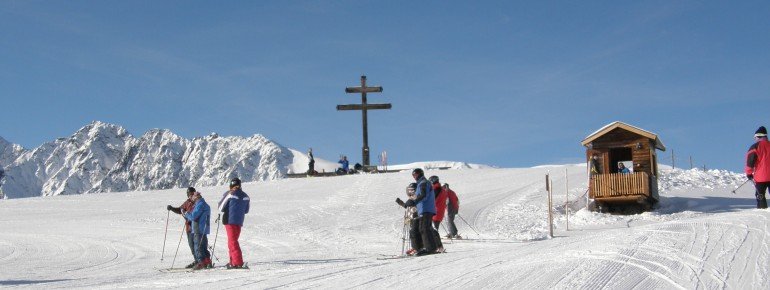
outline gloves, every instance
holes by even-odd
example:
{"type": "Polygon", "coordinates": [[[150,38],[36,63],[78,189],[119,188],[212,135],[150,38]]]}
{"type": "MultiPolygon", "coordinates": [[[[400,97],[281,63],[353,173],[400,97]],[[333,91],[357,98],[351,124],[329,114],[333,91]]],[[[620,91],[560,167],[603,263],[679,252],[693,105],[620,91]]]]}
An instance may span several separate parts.
{"type": "Polygon", "coordinates": [[[396,201],[397,204],[403,207],[406,207],[404,202],[399,198],[397,198],[396,201]]]}
{"type": "Polygon", "coordinates": [[[410,200],[412,199],[408,200],[405,202],[405,206],[407,207],[411,207],[415,206],[415,204],[414,200],[410,200]]]}
{"type": "Polygon", "coordinates": [[[172,206],[171,205],[167,205],[167,210],[170,211],[172,210],[172,206]]]}
{"type": "Polygon", "coordinates": [[[753,180],[753,174],[747,174],[746,176],[748,180],[753,180]]]}

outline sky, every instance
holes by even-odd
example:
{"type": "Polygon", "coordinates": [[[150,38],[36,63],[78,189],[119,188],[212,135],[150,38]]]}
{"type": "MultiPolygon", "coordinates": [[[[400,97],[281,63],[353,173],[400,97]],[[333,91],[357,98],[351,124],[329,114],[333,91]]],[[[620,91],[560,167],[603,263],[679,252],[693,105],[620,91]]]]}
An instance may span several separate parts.
{"type": "Polygon", "coordinates": [[[168,129],[188,139],[215,133],[226,136],[261,134],[283,145],[304,151],[312,147],[316,157],[332,160],[346,154],[352,162],[361,162],[362,132],[360,111],[336,111],[336,105],[361,103],[360,95],[344,93],[345,87],[359,85],[361,75],[367,75],[369,85],[383,86],[383,92],[368,94],[368,103],[392,103],[392,110],[369,111],[369,139],[372,163],[378,163],[377,154],[387,150],[390,164],[432,160],[451,160],[505,167],[521,167],[584,162],[585,150],[580,141],[609,122],[622,121],[657,134],[669,150],[660,153],[659,162],[671,165],[673,150],[676,166],[689,168],[690,156],[694,166],[741,171],[754,131],[761,125],[770,126],[770,53],[770,3],[761,1],[528,1],[341,1],[0,1],[0,137],[29,149],[70,134],[94,120],[121,125],[136,137],[153,128],[168,129]]]}

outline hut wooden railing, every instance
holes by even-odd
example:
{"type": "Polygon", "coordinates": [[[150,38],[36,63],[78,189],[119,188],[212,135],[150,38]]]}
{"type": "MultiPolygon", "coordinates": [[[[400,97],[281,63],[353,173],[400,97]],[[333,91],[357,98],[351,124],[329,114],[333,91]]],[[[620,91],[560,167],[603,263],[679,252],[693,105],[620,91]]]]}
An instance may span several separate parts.
{"type": "Polygon", "coordinates": [[[637,195],[650,196],[650,188],[648,174],[644,172],[640,172],[638,173],[626,174],[616,173],[595,175],[591,177],[591,198],[606,198],[619,197],[633,195],[637,195]]]}

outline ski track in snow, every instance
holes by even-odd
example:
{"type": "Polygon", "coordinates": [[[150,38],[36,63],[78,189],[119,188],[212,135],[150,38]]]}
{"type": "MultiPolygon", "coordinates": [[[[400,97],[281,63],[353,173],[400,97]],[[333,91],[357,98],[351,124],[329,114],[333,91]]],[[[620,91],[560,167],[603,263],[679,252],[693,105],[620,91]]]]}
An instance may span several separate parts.
{"type": "MultiPolygon", "coordinates": [[[[0,229],[0,264],[7,266],[0,273],[0,285],[36,288],[175,288],[179,287],[287,289],[306,288],[365,289],[399,288],[618,289],[769,289],[767,264],[770,260],[768,237],[770,211],[752,209],[751,189],[742,189],[737,196],[729,193],[738,177],[722,172],[673,171],[664,178],[666,188],[659,209],[650,213],[620,216],[578,211],[570,215],[570,231],[566,231],[564,175],[554,174],[555,238],[548,237],[547,208],[543,177],[547,171],[563,172],[565,166],[524,169],[491,169],[428,171],[427,175],[440,175],[460,196],[461,216],[482,234],[478,237],[458,216],[456,223],[465,240],[442,240],[449,253],[416,258],[377,260],[380,255],[400,254],[404,210],[394,203],[395,197],[405,198],[404,188],[412,180],[408,173],[398,173],[284,180],[244,184],[252,200],[240,241],[251,270],[232,271],[216,269],[193,272],[161,272],[157,270],[170,267],[180,237],[182,221],[178,215],[171,214],[163,258],[160,262],[166,218],[165,204],[177,206],[184,200],[184,189],[174,190],[65,196],[0,201],[0,229]]],[[[585,167],[568,165],[571,201],[586,189],[585,167]]],[[[227,263],[227,240],[224,227],[219,228],[215,253],[218,266],[227,263]]],[[[186,239],[182,237],[174,267],[182,267],[192,260],[186,239]]],[[[210,206],[218,201],[223,188],[200,188],[210,206]]],[[[217,226],[212,224],[211,247],[217,226]]]]}

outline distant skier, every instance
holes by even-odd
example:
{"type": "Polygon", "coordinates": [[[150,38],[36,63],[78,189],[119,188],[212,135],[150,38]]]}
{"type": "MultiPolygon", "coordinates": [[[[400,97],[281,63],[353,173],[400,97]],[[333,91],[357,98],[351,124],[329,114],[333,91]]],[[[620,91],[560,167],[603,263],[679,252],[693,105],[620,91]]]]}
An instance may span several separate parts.
{"type": "Polygon", "coordinates": [[[418,256],[435,253],[436,249],[436,243],[434,239],[433,228],[431,222],[436,211],[435,206],[435,198],[428,180],[425,178],[423,170],[419,168],[412,170],[412,175],[418,185],[415,192],[415,198],[411,199],[406,202],[406,206],[416,206],[418,215],[418,225],[423,244],[423,248],[416,253],[418,256]]]}
{"type": "Polygon", "coordinates": [[[443,221],[444,215],[446,208],[447,196],[446,192],[443,192],[442,187],[440,181],[438,177],[434,175],[429,178],[435,198],[436,213],[432,218],[434,233],[434,239],[436,242],[437,252],[444,252],[444,248],[439,231],[441,222],[443,221]]]}
{"type": "Polygon", "coordinates": [[[342,174],[348,174],[349,172],[349,161],[348,161],[346,156],[342,156],[342,158],[337,162],[340,164],[341,168],[342,174]]]}
{"type": "Polygon", "coordinates": [[[315,173],[314,166],[315,162],[312,151],[312,149],[311,147],[308,151],[308,155],[309,161],[308,166],[309,168],[307,174],[310,175],[315,175],[315,173]]]}
{"type": "Polygon", "coordinates": [[[765,194],[770,184],[770,142],[768,142],[767,131],[764,126],[760,126],[755,133],[754,138],[756,142],[749,149],[747,156],[747,161],[745,171],[747,178],[754,181],[756,190],[755,194],[757,202],[757,208],[763,209],[767,207],[767,202],[765,194]]]}
{"type": "Polygon", "coordinates": [[[249,196],[241,190],[241,180],[237,178],[233,178],[230,182],[228,191],[224,193],[222,198],[219,203],[219,210],[222,214],[222,223],[225,227],[228,238],[228,244],[230,261],[227,265],[227,269],[236,268],[243,268],[244,265],[241,248],[238,240],[240,236],[242,226],[245,219],[245,214],[249,213],[250,201],[249,196]]]}
{"type": "Polygon", "coordinates": [[[448,233],[447,237],[451,239],[463,239],[459,234],[458,236],[457,228],[454,221],[456,216],[459,211],[459,200],[455,192],[449,188],[449,184],[444,183],[442,191],[446,192],[448,199],[449,203],[447,209],[448,217],[447,219],[448,233]]]}
{"type": "Polygon", "coordinates": [[[192,197],[192,198],[195,203],[194,209],[190,212],[185,212],[185,217],[192,222],[194,237],[196,264],[193,269],[198,270],[211,267],[212,265],[210,257],[211,255],[208,249],[208,241],[207,236],[210,232],[210,217],[211,211],[209,206],[205,201],[200,192],[195,192],[192,197]]]}
{"type": "MultiPolygon", "coordinates": [[[[193,194],[197,191],[192,187],[188,187],[186,194],[187,194],[187,198],[180,207],[172,207],[171,205],[167,205],[167,210],[171,211],[177,214],[184,216],[182,212],[191,212],[193,209],[195,203],[192,199],[193,194]]],[[[187,237],[189,247],[191,251],[194,258],[196,257],[193,232],[192,229],[192,225],[191,221],[185,218],[185,229],[187,237]]],[[[192,268],[196,266],[197,262],[198,261],[194,261],[185,267],[187,268],[192,268]]]]}

